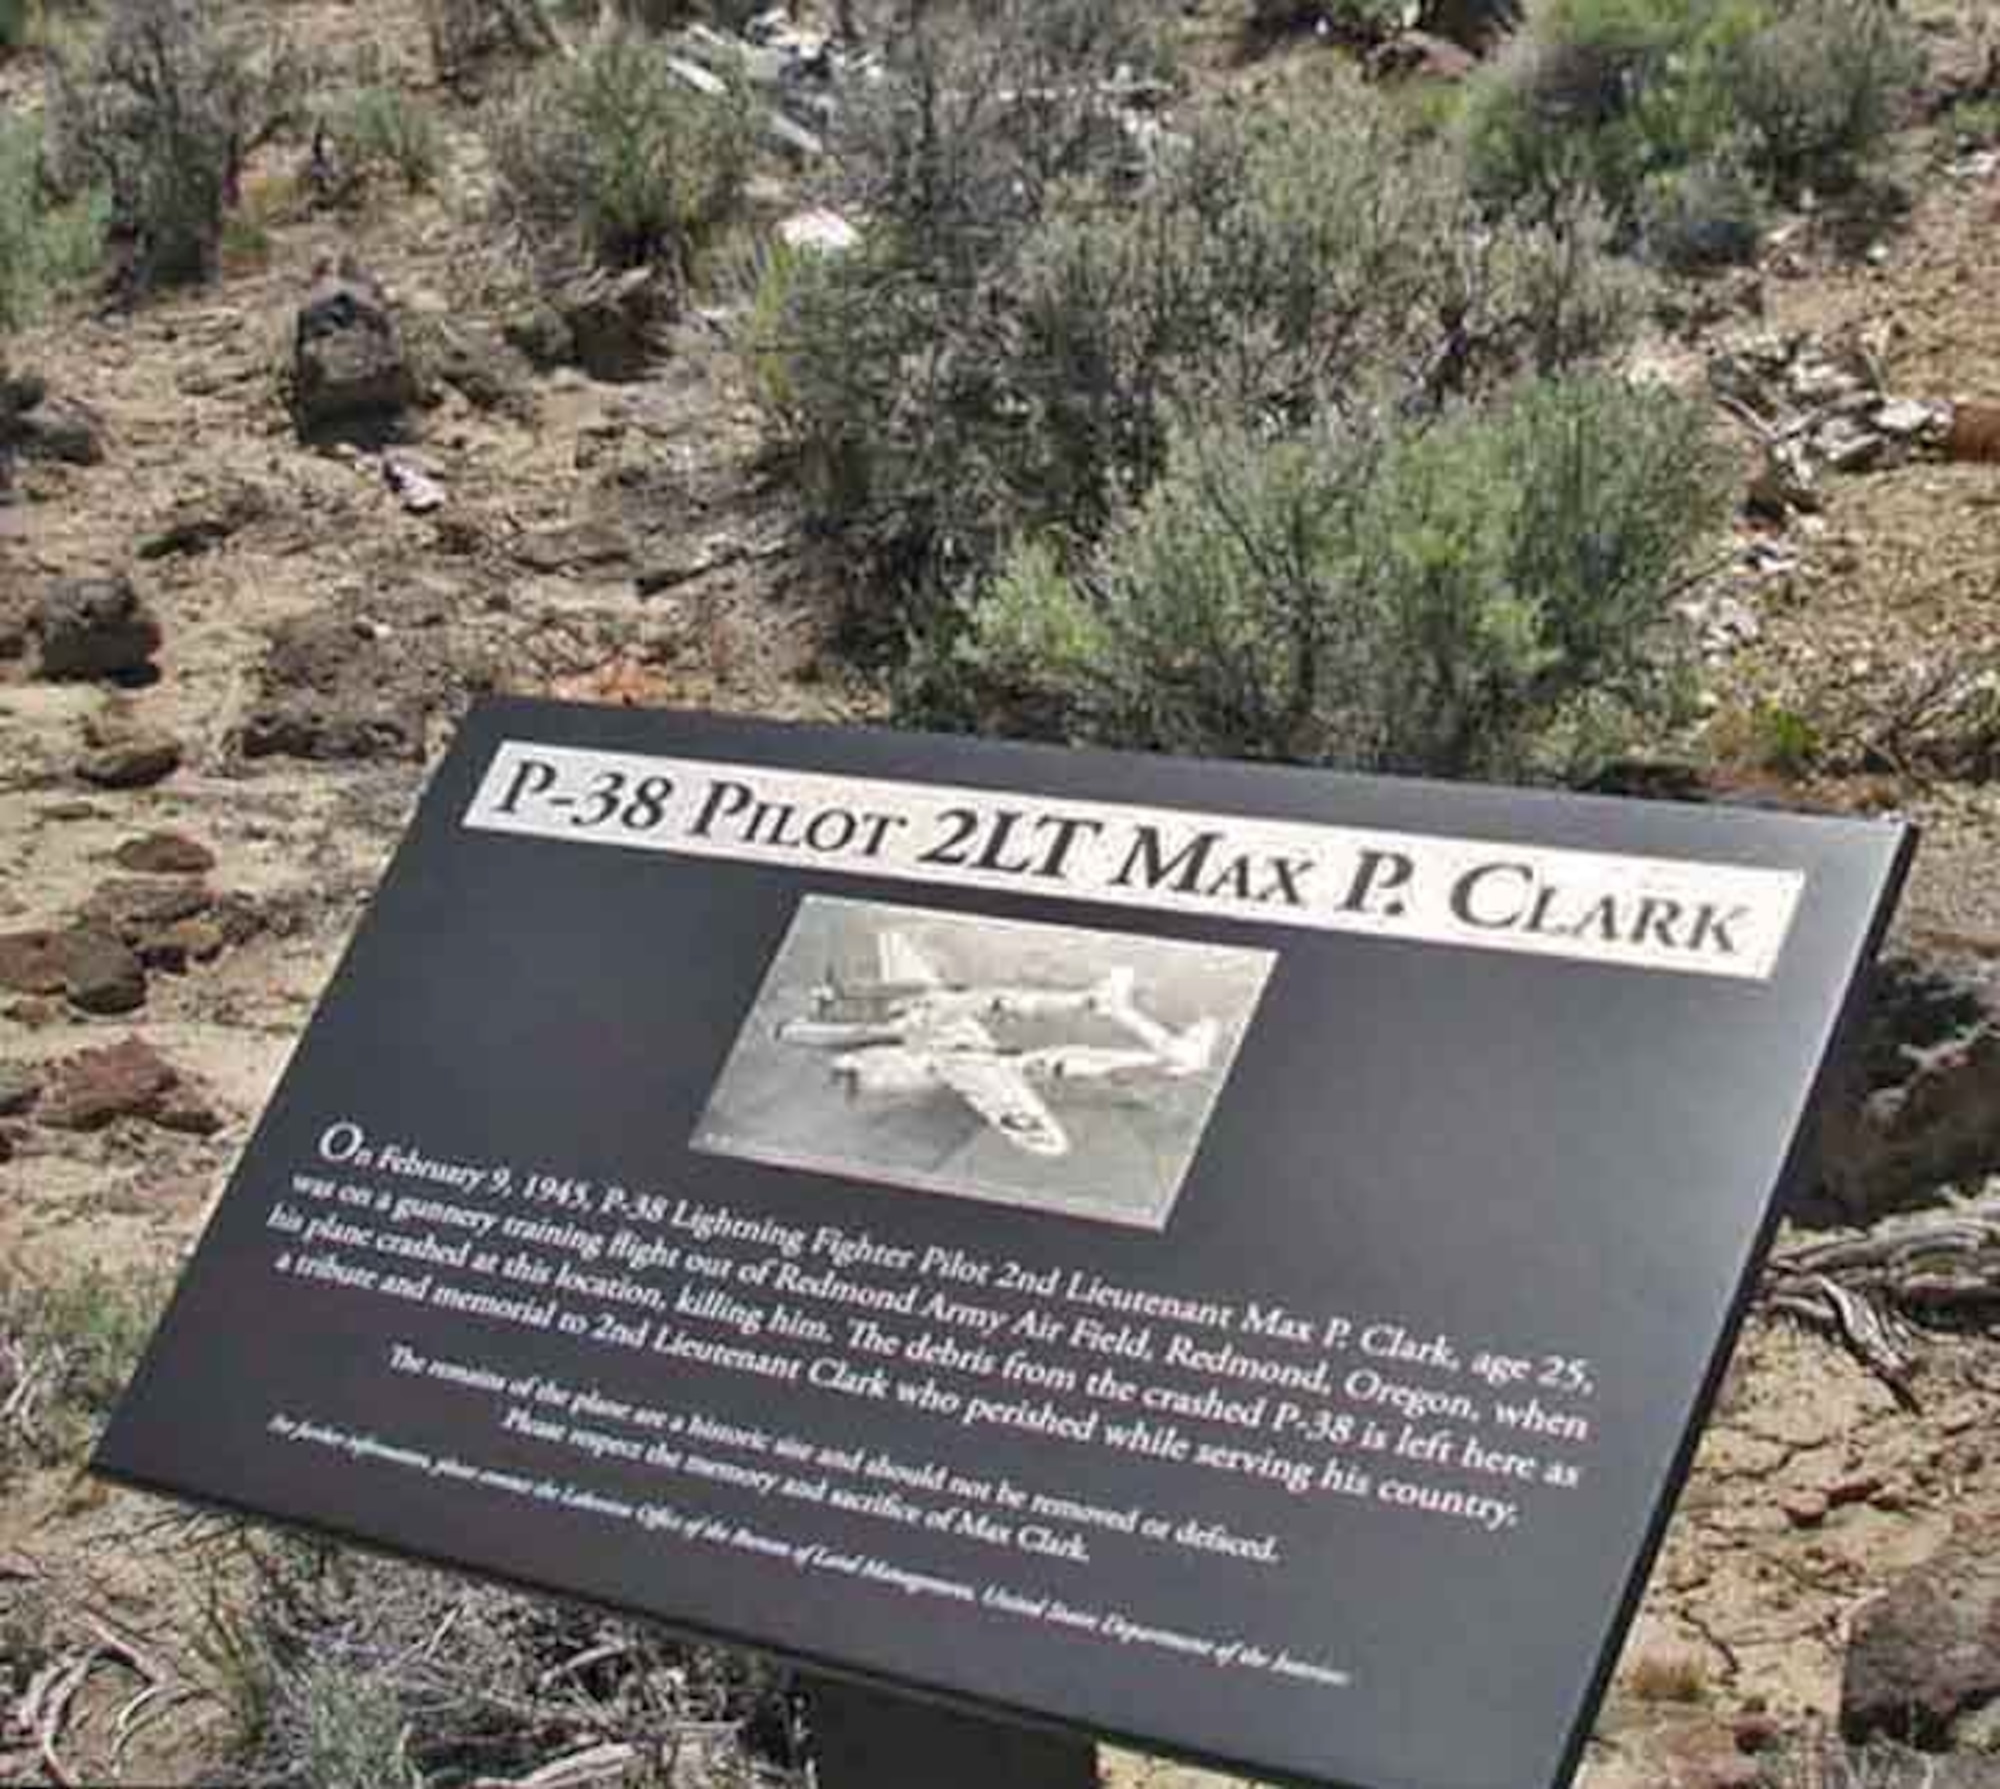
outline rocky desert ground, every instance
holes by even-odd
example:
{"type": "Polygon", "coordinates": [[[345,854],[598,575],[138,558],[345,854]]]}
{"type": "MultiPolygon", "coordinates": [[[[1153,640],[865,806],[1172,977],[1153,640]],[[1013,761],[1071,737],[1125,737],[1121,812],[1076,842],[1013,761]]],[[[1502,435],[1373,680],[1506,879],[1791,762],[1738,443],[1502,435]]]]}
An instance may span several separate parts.
{"type": "MultiPolygon", "coordinates": [[[[82,284],[5,342],[0,557],[0,1781],[25,1784],[369,1781],[247,1741],[317,1707],[257,1651],[284,1623],[331,1659],[397,1598],[431,1630],[406,1644],[423,1703],[493,1740],[467,1769],[404,1781],[572,1784],[782,1772],[768,1675],[606,1624],[366,1563],[313,1562],[312,1592],[284,1588],[282,1546],[93,1482],[79,1471],[93,1415],[67,1413],[53,1389],[116,1374],[229,1171],[465,702],[486,689],[844,721],[890,714],[889,678],[842,638],[839,579],[769,455],[736,341],[744,295],[720,278],[660,315],[614,279],[569,306],[565,350],[538,350],[536,302],[488,217],[492,176],[472,93],[441,78],[416,0],[273,0],[263,9],[328,66],[423,97],[442,121],[436,179],[319,199],[301,173],[310,133],[282,134],[252,154],[216,278],[138,299],[82,284]],[[405,423],[387,443],[302,439],[300,383],[398,384],[405,423]],[[506,1711],[451,1683],[530,1633],[545,1671],[506,1711]],[[367,336],[377,311],[393,317],[408,375],[367,336]],[[302,308],[342,346],[300,358],[302,308]]],[[[1924,844],[1857,1044],[1626,1651],[1582,1779],[1594,1789],[2000,1785],[2000,597],[2000,141],[1956,122],[2000,94],[2000,23],[1985,0],[1912,0],[1927,67],[1901,118],[1881,210],[1794,209],[1767,228],[1755,265],[1681,284],[1637,353],[1646,374],[1701,395],[1744,458],[1742,501],[1709,577],[1686,601],[1704,684],[1696,723],[1610,783],[1662,799],[1743,800],[1912,817],[1924,844]]],[[[1298,31],[1244,49],[1216,4],[1181,8],[1198,80],[1243,107],[1358,52],[1337,33],[1298,31]]],[[[762,233],[822,202],[820,168],[797,148],[759,160],[745,230],[762,233]]],[[[45,49],[0,54],[0,107],[27,116],[42,104],[45,49]]],[[[1170,1763],[1106,1754],[1125,1789],[1191,1789],[1212,1779],[1170,1763]]],[[[1420,82],[1463,74],[1450,44],[1388,32],[1420,82]]]]}

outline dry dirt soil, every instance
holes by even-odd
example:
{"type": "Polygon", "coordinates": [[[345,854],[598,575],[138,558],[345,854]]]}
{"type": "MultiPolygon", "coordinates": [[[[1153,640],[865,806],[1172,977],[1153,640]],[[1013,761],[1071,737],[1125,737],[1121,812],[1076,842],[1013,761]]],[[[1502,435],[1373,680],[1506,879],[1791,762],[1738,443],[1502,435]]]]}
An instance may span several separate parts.
{"type": "MultiPolygon", "coordinates": [[[[0,590],[33,592],[58,575],[129,573],[164,627],[156,680],[137,688],[41,681],[0,661],[0,932],[67,925],[117,877],[121,844],[170,830],[214,853],[197,905],[215,922],[183,969],[153,971],[137,1011],[93,1018],[56,996],[0,995],[0,1064],[40,1070],[85,1049],[139,1036],[179,1069],[215,1123],[174,1130],[134,1119],[83,1133],[22,1124],[0,1169],[0,1257],[29,1265],[166,1263],[187,1249],[326,980],[461,702],[481,687],[824,718],[879,717],[885,696],[832,648],[827,583],[758,457],[758,426],[719,316],[689,314],[645,380],[599,385],[573,371],[530,377],[496,409],[443,387],[412,454],[449,492],[436,514],[407,514],[372,457],[299,446],[279,389],[293,312],[320,257],[347,250],[380,276],[404,317],[442,326],[494,316],[511,277],[482,213],[485,173],[476,132],[441,94],[451,120],[449,166],[434,195],[387,194],[342,215],[299,208],[285,178],[296,148],[259,162],[249,200],[267,193],[267,237],[212,286],[117,311],[76,304],[14,342],[12,360],[102,419],[102,464],[24,466],[25,501],[0,511],[0,590]],[[243,742],[273,683],[364,689],[406,722],[403,755],[326,760],[247,755],[243,742]],[[122,716],[179,740],[181,765],[154,786],[114,791],[79,780],[90,731],[122,716]],[[140,559],[141,545],[190,516],[228,523],[212,545],[140,559]]],[[[1744,1718],[1766,1713],[1794,1733],[1836,1718],[1845,1635],[1893,1574],[1934,1554],[1956,1527],[1999,1518],[2000,1346],[1976,1333],[1925,1338],[1920,1412],[1824,1339],[1762,1315],[1750,1322],[1586,1766],[1593,1789],[1718,1781],[1744,1718]]],[[[1782,593],[1756,596],[1757,636],[1711,667],[1721,708],[1762,699],[1825,717],[1918,657],[2000,651],[2000,466],[1923,463],[1827,482],[1825,514],[1809,528],[1757,529],[1799,560],[1782,593]]],[[[1897,393],[2000,402],[2000,173],[1958,172],[1925,125],[1905,145],[1913,209],[1882,226],[1871,254],[1809,228],[1761,279],[1762,323],[1731,310],[1666,351],[1698,359],[1730,331],[1881,329],[1897,393]]],[[[158,1506],[53,1468],[16,1478],[0,1503],[0,1571],[61,1584],[74,1620],[102,1620],[145,1645],[177,1690],[111,1773],[108,1722],[78,1716],[80,1769],[139,1783],[191,1781],[224,1719],[210,1668],[193,1643],[200,1568],[158,1506]]],[[[1849,808],[1901,808],[1926,828],[1902,936],[1947,933],[2000,957],[2000,798],[1994,785],[1880,774],[1806,777],[1787,794],[1849,808]]],[[[372,46],[412,88],[432,86],[415,0],[286,0],[269,11],[336,58],[372,46]]],[[[1186,1789],[1215,1780],[1178,1766],[1121,1756],[1111,1769],[1125,1789],[1186,1789]]],[[[0,1782],[49,1781],[30,1747],[0,1752],[0,1782]]],[[[31,57],[0,68],[0,104],[31,103],[31,57]]]]}

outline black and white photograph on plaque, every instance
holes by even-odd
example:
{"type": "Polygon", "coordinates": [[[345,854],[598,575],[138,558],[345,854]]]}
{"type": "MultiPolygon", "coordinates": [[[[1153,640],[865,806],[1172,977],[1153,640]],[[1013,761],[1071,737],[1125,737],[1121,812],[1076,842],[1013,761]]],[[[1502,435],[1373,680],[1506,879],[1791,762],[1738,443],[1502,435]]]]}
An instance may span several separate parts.
{"type": "Polygon", "coordinates": [[[691,1144],[717,1154],[1156,1230],[1164,1229],[1276,959],[1275,952],[810,894],[801,901],[712,1092],[691,1144]]]}

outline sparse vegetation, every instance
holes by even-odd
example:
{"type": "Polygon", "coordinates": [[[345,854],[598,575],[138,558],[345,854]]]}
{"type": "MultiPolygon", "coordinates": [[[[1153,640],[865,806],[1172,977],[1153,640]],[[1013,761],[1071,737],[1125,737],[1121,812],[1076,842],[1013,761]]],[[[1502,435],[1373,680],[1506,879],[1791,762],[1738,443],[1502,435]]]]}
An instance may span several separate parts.
{"type": "Polygon", "coordinates": [[[121,1392],[162,1309],[172,1276],[164,1272],[110,1273],[95,1265],[55,1277],[37,1277],[16,1266],[0,1267],[0,1479],[26,1463],[48,1464],[74,1457],[121,1392]]]}
{"type": "Polygon", "coordinates": [[[393,175],[412,193],[432,186],[442,165],[444,153],[442,131],[436,111],[423,100],[387,83],[372,83],[355,91],[335,111],[331,126],[344,169],[363,181],[376,174],[393,175]]]}
{"type": "MultiPolygon", "coordinates": [[[[554,1754],[593,1743],[629,1746],[626,1781],[663,1783],[692,1723],[758,1722],[783,1741],[782,1691],[774,1671],[740,1655],[672,1642],[646,1626],[281,1534],[238,1528],[232,1536],[237,1592],[211,1601],[201,1650],[233,1716],[232,1752],[250,1781],[368,1789],[516,1775],[554,1754]]],[[[723,1753],[718,1781],[749,1777],[741,1744],[711,1730],[707,1742],[723,1753]]]]}
{"type": "Polygon", "coordinates": [[[47,188],[42,167],[42,133],[33,121],[0,119],[0,331],[16,329],[44,313],[53,295],[65,286],[85,278],[102,258],[107,206],[103,192],[89,188],[66,201],[56,201],[47,188]]]}
{"type": "Polygon", "coordinates": [[[1701,1703],[1709,1693],[1708,1672],[1699,1656],[1687,1653],[1649,1653],[1638,1657],[1626,1670],[1626,1687],[1632,1697],[1642,1702],[1689,1704],[1701,1703]]]}
{"type": "Polygon", "coordinates": [[[128,275],[139,287],[204,278],[216,272],[224,226],[249,155],[291,121],[306,84],[305,66],[290,49],[246,21],[228,22],[214,0],[117,0],[101,36],[87,52],[57,62],[50,84],[51,159],[60,183],[74,193],[98,185],[110,193],[113,230],[130,248],[128,275]]]}
{"type": "Polygon", "coordinates": [[[753,144],[747,99],[738,91],[719,98],[692,90],[673,72],[668,51],[658,42],[630,28],[596,40],[573,59],[546,63],[530,72],[499,111],[490,132],[503,207],[545,260],[625,268],[654,263],[688,276],[701,249],[738,210],[753,144]]]}
{"type": "Polygon", "coordinates": [[[1465,147],[1476,191],[1500,204],[1546,207],[1581,187],[1594,193],[1629,229],[1663,243],[1670,262],[1704,251],[1741,259],[1757,195],[1850,185],[1886,135],[1897,99],[1915,78],[1916,54],[1909,28],[1885,0],[1544,0],[1513,45],[1477,83],[1465,115],[1465,147]]]}

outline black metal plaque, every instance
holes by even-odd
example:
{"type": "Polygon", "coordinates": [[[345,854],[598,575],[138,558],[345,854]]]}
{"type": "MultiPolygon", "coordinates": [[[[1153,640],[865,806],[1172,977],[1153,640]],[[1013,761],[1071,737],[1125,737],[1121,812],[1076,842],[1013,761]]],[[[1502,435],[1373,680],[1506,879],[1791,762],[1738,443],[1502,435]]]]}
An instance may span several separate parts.
{"type": "Polygon", "coordinates": [[[1513,1789],[1568,1780],[1716,1383],[1824,1062],[1897,888],[1912,841],[1903,827],[513,701],[484,704],[466,722],[254,1137],[96,1458],[112,1477],[635,1611],[866,1678],[1272,1775],[1371,1789],[1513,1789]]]}

